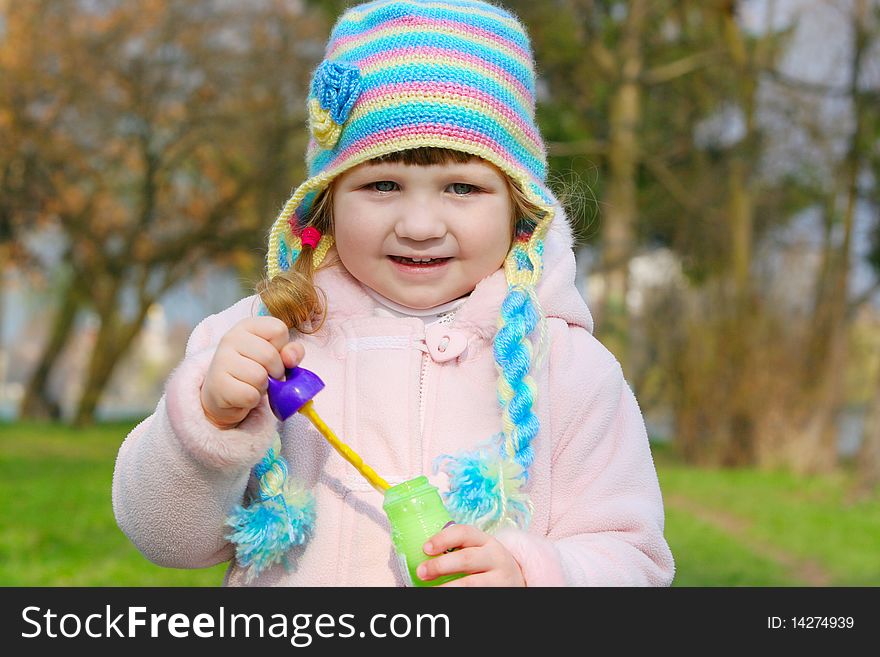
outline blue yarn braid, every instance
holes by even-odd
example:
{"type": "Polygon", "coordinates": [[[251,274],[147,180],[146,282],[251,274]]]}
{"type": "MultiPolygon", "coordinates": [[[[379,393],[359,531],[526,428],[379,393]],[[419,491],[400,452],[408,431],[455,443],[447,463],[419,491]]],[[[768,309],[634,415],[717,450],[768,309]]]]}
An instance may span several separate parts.
{"type": "Polygon", "coordinates": [[[540,366],[546,355],[546,322],[536,294],[535,285],[543,269],[543,241],[540,234],[526,244],[523,239],[514,244],[506,262],[505,270],[508,278],[508,291],[501,305],[493,350],[498,371],[497,396],[502,413],[502,431],[497,438],[471,451],[438,457],[434,465],[435,471],[442,470],[449,477],[449,491],[442,496],[455,521],[474,525],[487,532],[493,532],[506,525],[526,529],[533,508],[526,489],[530,467],[534,460],[533,442],[541,427],[534,410],[538,390],[531,372],[540,366]],[[536,340],[536,347],[530,338],[533,333],[536,340]]]}
{"type": "Polygon", "coordinates": [[[540,423],[533,410],[536,394],[534,381],[529,374],[533,359],[533,349],[528,337],[537,326],[540,318],[539,313],[534,306],[532,297],[523,287],[511,286],[501,306],[501,325],[494,339],[494,356],[500,372],[498,384],[498,398],[501,406],[505,440],[509,454],[520,464],[528,477],[528,469],[534,459],[533,440],[538,434],[540,423]]]}

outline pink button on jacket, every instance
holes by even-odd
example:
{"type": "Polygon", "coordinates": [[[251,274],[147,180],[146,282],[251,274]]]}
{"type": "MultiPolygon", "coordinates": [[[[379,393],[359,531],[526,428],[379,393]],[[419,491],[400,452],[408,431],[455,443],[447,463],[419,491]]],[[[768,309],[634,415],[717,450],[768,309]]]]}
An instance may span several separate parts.
{"type": "MultiPolygon", "coordinates": [[[[129,434],[118,453],[113,482],[113,507],[119,526],[146,557],[161,565],[184,568],[205,567],[234,558],[224,521],[231,509],[243,499],[252,467],[263,455],[279,431],[292,475],[315,492],[317,520],[311,541],[291,551],[291,570],[278,565],[257,577],[252,584],[293,586],[402,585],[379,494],[331,449],[306,419],[297,414],[279,426],[265,400],[235,429],[219,430],[203,416],[198,393],[218,341],[237,321],[257,313],[259,300],[253,295],[202,321],[191,334],[183,361],[172,373],[155,411],[129,434]]],[[[663,504],[641,412],[615,358],[592,336],[592,317],[576,288],[571,232],[564,214],[559,211],[545,243],[545,272],[537,292],[548,318],[551,348],[546,364],[535,375],[539,392],[536,411],[541,424],[528,486],[535,511],[528,531],[505,529],[496,535],[518,560],[529,586],[670,585],[675,569],[664,534],[663,504]]],[[[334,268],[319,272],[316,280],[329,299],[329,317],[320,334],[299,337],[307,349],[302,365],[316,372],[328,385],[313,401],[320,416],[370,465],[392,485],[424,473],[441,491],[446,490],[445,474],[431,474],[435,457],[474,447],[501,430],[492,342],[506,285],[502,270],[481,281],[442,335],[427,335],[421,319],[375,316],[375,302],[344,269],[334,268]]],[[[244,573],[232,559],[226,578],[227,585],[245,585],[244,573]]]]}

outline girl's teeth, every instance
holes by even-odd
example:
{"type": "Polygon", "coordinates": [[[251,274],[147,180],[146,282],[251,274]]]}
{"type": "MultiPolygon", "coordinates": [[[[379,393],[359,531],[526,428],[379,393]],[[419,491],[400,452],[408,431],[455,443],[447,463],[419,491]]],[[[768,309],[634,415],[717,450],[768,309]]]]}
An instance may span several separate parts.
{"type": "Polygon", "coordinates": [[[431,263],[442,259],[438,258],[427,258],[423,259],[417,258],[395,257],[400,261],[405,262],[409,262],[419,264],[424,264],[431,263]]]}

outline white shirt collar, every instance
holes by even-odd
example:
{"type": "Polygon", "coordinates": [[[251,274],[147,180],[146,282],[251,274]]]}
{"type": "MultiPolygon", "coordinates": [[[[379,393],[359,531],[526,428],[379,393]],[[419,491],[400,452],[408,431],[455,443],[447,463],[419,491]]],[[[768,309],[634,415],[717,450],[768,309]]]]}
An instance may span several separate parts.
{"type": "Polygon", "coordinates": [[[363,285],[364,290],[379,304],[376,309],[376,314],[381,316],[402,317],[418,317],[423,320],[426,325],[430,324],[448,315],[454,315],[455,311],[468,299],[469,295],[426,309],[414,309],[395,302],[383,296],[368,286],[363,285]]]}

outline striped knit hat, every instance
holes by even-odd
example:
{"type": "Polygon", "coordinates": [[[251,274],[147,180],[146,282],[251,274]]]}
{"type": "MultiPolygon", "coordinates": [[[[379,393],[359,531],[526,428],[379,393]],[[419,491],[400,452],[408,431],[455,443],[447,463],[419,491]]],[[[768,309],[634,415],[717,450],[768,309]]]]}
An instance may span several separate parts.
{"type": "MultiPolygon", "coordinates": [[[[350,168],[383,154],[418,147],[441,147],[477,155],[503,170],[546,215],[541,225],[520,225],[516,233],[521,246],[534,236],[540,238],[552,217],[553,196],[546,187],[546,151],[535,121],[535,70],[529,38],[521,24],[506,10],[479,0],[377,0],[351,8],[342,15],[332,30],[323,61],[313,74],[308,99],[310,137],[306,160],[309,178],[293,192],[274,224],[269,238],[268,273],[270,278],[289,268],[301,248],[300,236],[315,198],[333,179],[350,168]]],[[[314,261],[317,266],[333,242],[327,234],[316,247],[314,261]]],[[[532,284],[541,273],[532,268],[527,278],[532,284]]]]}
{"type": "MultiPolygon", "coordinates": [[[[540,220],[520,219],[504,267],[509,289],[502,303],[494,347],[502,421],[501,431],[470,452],[438,456],[434,466],[449,475],[449,489],[443,500],[456,522],[475,525],[488,532],[510,525],[526,528],[532,507],[525,489],[539,425],[534,409],[536,386],[531,372],[543,359],[547,325],[535,292],[543,267],[543,239],[554,214],[555,199],[545,185],[546,153],[535,121],[535,72],[528,36],[518,21],[506,10],[478,0],[376,0],[345,11],[332,30],[325,57],[313,75],[308,102],[311,136],[306,158],[309,178],[294,191],[271,229],[267,269],[270,279],[290,268],[300,253],[302,232],[307,224],[309,211],[318,194],[344,171],[378,156],[418,147],[438,147],[474,154],[495,165],[517,183],[527,198],[541,211],[540,220]]],[[[240,564],[253,576],[275,563],[286,562],[287,549],[307,541],[315,521],[313,496],[288,479],[286,463],[277,448],[270,451],[255,470],[261,494],[247,508],[238,507],[228,521],[240,564]]],[[[332,235],[324,234],[314,251],[313,262],[317,267],[334,241],[332,235]]]]}

